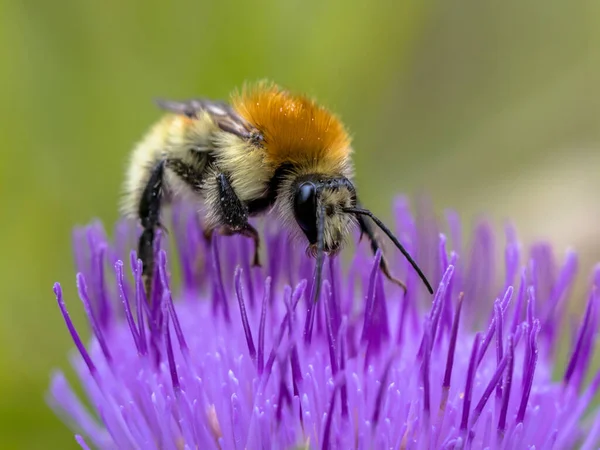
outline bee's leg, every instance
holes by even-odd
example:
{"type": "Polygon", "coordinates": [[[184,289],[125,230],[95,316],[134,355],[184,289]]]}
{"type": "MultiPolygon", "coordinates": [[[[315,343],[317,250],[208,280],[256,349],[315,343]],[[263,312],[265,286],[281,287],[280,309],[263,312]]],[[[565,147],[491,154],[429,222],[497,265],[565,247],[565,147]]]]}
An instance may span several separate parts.
{"type": "Polygon", "coordinates": [[[199,192],[201,187],[201,176],[205,161],[200,160],[197,167],[178,159],[165,159],[159,161],[152,170],[150,177],[144,190],[140,202],[138,212],[143,230],[138,243],[138,257],[142,260],[144,285],[148,302],[151,302],[151,293],[155,266],[154,255],[154,242],[156,229],[161,227],[160,220],[160,209],[163,202],[165,189],[164,178],[166,169],[172,170],[179,178],[187,184],[192,191],[199,192]]]}
{"type": "Polygon", "coordinates": [[[203,231],[203,236],[206,242],[210,244],[214,232],[214,228],[210,227],[209,228],[205,228],[203,231]]]}
{"type": "MultiPolygon", "coordinates": [[[[206,152],[192,151],[192,153],[195,157],[195,163],[186,162],[180,159],[175,159],[171,158],[166,160],[166,167],[173,172],[177,176],[179,180],[183,181],[192,192],[201,195],[203,188],[203,180],[206,174],[205,169],[208,162],[208,156],[206,152]]],[[[210,243],[214,229],[215,228],[210,227],[203,230],[203,235],[205,240],[210,243]]],[[[202,260],[198,254],[197,262],[198,266],[202,260]]]]}
{"type": "Polygon", "coordinates": [[[201,152],[197,152],[195,153],[197,161],[196,164],[191,164],[179,159],[167,159],[166,164],[167,168],[173,171],[181,181],[185,182],[191,191],[196,193],[200,193],[202,186],[202,181],[206,164],[206,154],[201,152]]]}
{"type": "Polygon", "coordinates": [[[147,299],[151,303],[151,292],[155,262],[154,259],[154,241],[156,229],[160,227],[160,212],[161,202],[163,195],[163,181],[165,161],[161,159],[152,170],[151,174],[142,194],[138,210],[138,214],[140,219],[143,230],[138,243],[138,256],[142,262],[142,273],[147,299]]]}
{"type": "Polygon", "coordinates": [[[253,266],[260,266],[259,250],[260,246],[260,238],[258,232],[248,221],[248,209],[238,197],[232,187],[226,175],[220,172],[217,176],[218,193],[220,202],[220,212],[222,227],[221,232],[226,235],[240,234],[253,239],[254,243],[254,249],[253,266]]]}
{"type": "Polygon", "coordinates": [[[253,226],[248,223],[244,228],[240,229],[232,228],[228,225],[224,225],[220,230],[223,235],[229,236],[237,234],[240,234],[246,237],[253,239],[255,252],[254,252],[252,265],[255,267],[259,267],[261,266],[259,254],[260,242],[260,237],[257,230],[253,226]]]}
{"type": "MultiPolygon", "coordinates": [[[[375,233],[371,223],[368,222],[366,217],[361,215],[357,215],[357,218],[359,225],[361,233],[361,239],[364,234],[368,237],[372,251],[376,253],[379,248],[380,250],[380,244],[375,233]]],[[[391,275],[387,262],[384,256],[382,255],[380,263],[380,267],[383,273],[389,280],[402,287],[405,292],[407,288],[405,283],[391,275]]]]}

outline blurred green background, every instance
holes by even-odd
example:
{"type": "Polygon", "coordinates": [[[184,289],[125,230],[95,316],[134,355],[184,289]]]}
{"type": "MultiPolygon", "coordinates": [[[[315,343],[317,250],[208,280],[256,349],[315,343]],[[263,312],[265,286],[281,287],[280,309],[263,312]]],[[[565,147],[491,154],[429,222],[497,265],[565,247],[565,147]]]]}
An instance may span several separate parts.
{"type": "Polygon", "coordinates": [[[54,302],[51,283],[60,279],[78,324],[84,324],[75,295],[70,233],[72,227],[98,217],[110,225],[116,220],[120,186],[130,147],[159,115],[151,100],[157,96],[173,97],[202,96],[224,98],[244,81],[268,77],[288,87],[310,93],[341,114],[355,136],[358,182],[365,202],[384,217],[393,194],[429,192],[438,211],[453,206],[468,220],[482,211],[500,222],[510,216],[526,241],[535,236],[554,239],[560,255],[569,244],[581,251],[583,279],[600,255],[600,110],[598,48],[600,41],[600,3],[588,0],[422,1],[293,1],[260,0],[256,2],[156,1],[4,0],[0,1],[0,130],[0,190],[2,211],[0,226],[0,448],[75,448],[73,436],[47,409],[43,397],[52,367],[67,365],[66,354],[72,345],[54,302]]]}

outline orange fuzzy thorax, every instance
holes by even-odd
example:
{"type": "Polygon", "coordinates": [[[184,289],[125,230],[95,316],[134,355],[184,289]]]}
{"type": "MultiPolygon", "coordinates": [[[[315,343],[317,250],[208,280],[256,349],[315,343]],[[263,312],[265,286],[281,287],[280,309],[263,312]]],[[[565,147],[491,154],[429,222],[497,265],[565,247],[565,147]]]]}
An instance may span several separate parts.
{"type": "Polygon", "coordinates": [[[285,162],[294,162],[319,166],[323,165],[331,167],[344,162],[350,154],[350,139],[343,125],[335,115],[309,98],[292,94],[274,85],[261,83],[255,86],[244,89],[241,94],[234,96],[232,100],[233,106],[240,115],[263,134],[268,162],[276,166],[285,162]]]}

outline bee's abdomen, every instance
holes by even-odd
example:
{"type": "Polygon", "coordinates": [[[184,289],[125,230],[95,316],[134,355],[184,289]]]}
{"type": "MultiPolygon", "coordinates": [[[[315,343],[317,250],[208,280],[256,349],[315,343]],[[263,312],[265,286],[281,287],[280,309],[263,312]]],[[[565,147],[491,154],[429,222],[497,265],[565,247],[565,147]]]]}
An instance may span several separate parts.
{"type": "Polygon", "coordinates": [[[131,155],[124,187],[124,195],[121,205],[122,214],[132,217],[136,217],[143,192],[151,177],[152,170],[161,161],[165,162],[164,184],[165,198],[169,198],[184,192],[190,192],[198,193],[203,175],[211,158],[210,135],[214,130],[214,126],[210,123],[202,120],[193,120],[184,116],[168,114],[155,124],[134,149],[131,155]]]}

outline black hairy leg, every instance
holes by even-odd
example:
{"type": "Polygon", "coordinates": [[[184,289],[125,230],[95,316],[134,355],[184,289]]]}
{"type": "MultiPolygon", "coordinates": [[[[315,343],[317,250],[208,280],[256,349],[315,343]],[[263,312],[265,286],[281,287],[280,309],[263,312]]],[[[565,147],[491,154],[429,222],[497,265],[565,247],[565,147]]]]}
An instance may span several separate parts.
{"type": "MultiPolygon", "coordinates": [[[[379,248],[380,250],[380,244],[375,233],[374,228],[365,216],[357,215],[357,218],[361,232],[361,236],[366,235],[369,240],[372,251],[376,253],[379,248]]],[[[406,284],[400,280],[391,275],[387,262],[383,254],[380,261],[380,267],[383,273],[389,280],[402,287],[406,291],[407,289],[406,284]]]]}
{"type": "Polygon", "coordinates": [[[226,236],[232,236],[230,235],[240,234],[244,236],[252,239],[254,243],[253,266],[257,267],[261,266],[259,254],[260,242],[260,237],[257,230],[253,226],[248,223],[243,228],[239,229],[230,227],[226,225],[221,228],[221,233],[226,236]]]}
{"type": "Polygon", "coordinates": [[[163,193],[163,182],[165,161],[161,159],[152,170],[149,180],[142,194],[138,210],[139,216],[143,230],[138,243],[138,256],[142,262],[142,274],[148,303],[151,301],[151,291],[155,264],[154,257],[154,241],[156,229],[160,227],[160,210],[163,193]]]}
{"type": "Polygon", "coordinates": [[[208,154],[205,152],[192,151],[192,154],[195,156],[196,164],[189,164],[179,159],[166,159],[166,166],[176,174],[181,181],[185,182],[193,192],[200,192],[205,168],[208,160],[208,154]]]}
{"type": "Polygon", "coordinates": [[[140,201],[138,213],[143,230],[138,243],[138,257],[142,260],[144,285],[148,301],[151,302],[151,293],[155,268],[154,253],[154,242],[156,230],[163,227],[160,223],[160,212],[164,197],[165,186],[164,182],[165,168],[171,170],[195,192],[199,192],[201,188],[201,179],[206,160],[201,160],[205,155],[199,154],[198,164],[194,166],[177,159],[167,159],[159,161],[153,169],[140,201]]]}
{"type": "MultiPolygon", "coordinates": [[[[223,173],[219,173],[217,176],[218,193],[220,201],[220,215],[221,225],[220,230],[223,235],[229,236],[239,234],[251,238],[254,243],[254,247],[253,266],[261,266],[259,254],[260,244],[260,238],[258,232],[248,221],[249,214],[247,206],[240,200],[233,189],[227,176],[223,173]]],[[[207,230],[204,236],[210,239],[212,234],[212,230],[207,230]]]]}

